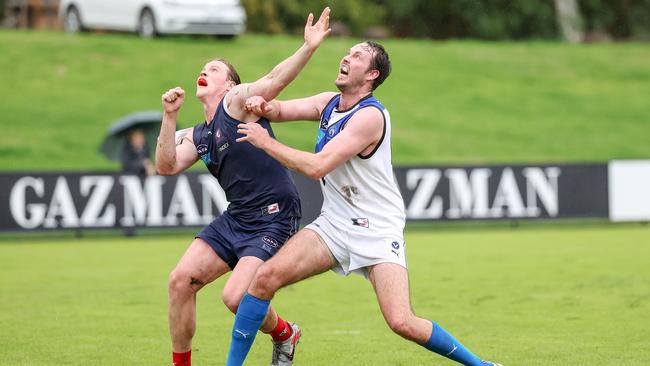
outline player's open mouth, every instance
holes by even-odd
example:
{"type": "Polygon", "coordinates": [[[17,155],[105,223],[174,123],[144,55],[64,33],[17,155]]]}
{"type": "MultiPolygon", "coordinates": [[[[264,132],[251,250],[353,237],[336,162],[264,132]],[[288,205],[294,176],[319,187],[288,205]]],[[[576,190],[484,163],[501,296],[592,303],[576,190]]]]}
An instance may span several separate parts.
{"type": "Polygon", "coordinates": [[[349,71],[349,66],[344,64],[340,66],[340,74],[344,75],[348,75],[349,71]]]}
{"type": "Polygon", "coordinates": [[[197,82],[198,85],[204,87],[208,85],[207,80],[204,78],[200,77],[197,82]]]}

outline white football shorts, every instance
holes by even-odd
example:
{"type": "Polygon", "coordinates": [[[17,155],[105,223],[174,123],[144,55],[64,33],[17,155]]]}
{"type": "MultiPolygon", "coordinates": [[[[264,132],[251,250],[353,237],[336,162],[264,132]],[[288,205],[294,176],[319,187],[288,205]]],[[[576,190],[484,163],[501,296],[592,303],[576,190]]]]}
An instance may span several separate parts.
{"type": "Polygon", "coordinates": [[[351,224],[345,225],[336,224],[322,214],[305,228],[315,232],[320,236],[331,252],[338,263],[332,270],[342,275],[347,275],[352,272],[368,278],[368,267],[374,265],[382,263],[395,263],[407,269],[405,246],[403,235],[385,235],[373,232],[371,227],[367,228],[351,224]]]}

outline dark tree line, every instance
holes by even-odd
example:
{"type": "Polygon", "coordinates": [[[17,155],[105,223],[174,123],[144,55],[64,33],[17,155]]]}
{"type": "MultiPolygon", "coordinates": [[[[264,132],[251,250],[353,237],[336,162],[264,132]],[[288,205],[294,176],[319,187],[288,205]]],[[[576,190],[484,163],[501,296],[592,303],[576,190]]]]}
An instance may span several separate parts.
{"type": "MultiPolygon", "coordinates": [[[[333,13],[334,30],[341,33],[361,36],[380,31],[379,35],[440,39],[455,38],[471,38],[495,40],[522,39],[552,39],[560,37],[556,0],[328,0],[242,0],[249,18],[248,25],[250,32],[300,33],[304,24],[305,15],[310,11],[316,13],[325,6],[331,6],[333,13]]],[[[580,16],[579,28],[588,34],[595,33],[618,39],[647,38],[650,34],[650,0],[577,0],[577,9],[580,16]]]]}
{"type": "MultiPolygon", "coordinates": [[[[306,14],[310,12],[318,13],[325,5],[333,9],[333,30],[339,34],[361,36],[390,36],[440,39],[457,38],[470,38],[494,40],[543,39],[555,39],[562,35],[558,19],[557,3],[564,1],[575,2],[579,16],[578,28],[588,36],[593,34],[616,39],[650,39],[650,0],[241,0],[248,14],[248,30],[253,32],[301,34],[306,14]]],[[[2,19],[8,0],[0,0],[0,19],[2,19]]]]}

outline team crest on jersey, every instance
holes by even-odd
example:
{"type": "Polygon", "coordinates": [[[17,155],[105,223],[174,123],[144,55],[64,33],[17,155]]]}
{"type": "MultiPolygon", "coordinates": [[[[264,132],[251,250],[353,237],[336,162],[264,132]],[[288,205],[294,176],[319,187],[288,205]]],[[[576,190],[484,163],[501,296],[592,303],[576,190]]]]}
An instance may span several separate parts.
{"type": "Polygon", "coordinates": [[[369,220],[366,218],[351,218],[353,225],[362,227],[367,228],[369,228],[369,220]]]}
{"type": "Polygon", "coordinates": [[[208,151],[208,146],[205,144],[201,144],[196,147],[197,152],[204,164],[208,165],[212,162],[211,161],[210,155],[208,151]]]}
{"type": "Polygon", "coordinates": [[[337,130],[336,132],[336,128],[337,127],[333,126],[328,129],[328,133],[329,137],[332,137],[336,134],[337,130]]]}
{"type": "Polygon", "coordinates": [[[325,118],[323,118],[322,120],[321,118],[320,129],[325,130],[327,129],[328,122],[329,120],[325,118]]]}

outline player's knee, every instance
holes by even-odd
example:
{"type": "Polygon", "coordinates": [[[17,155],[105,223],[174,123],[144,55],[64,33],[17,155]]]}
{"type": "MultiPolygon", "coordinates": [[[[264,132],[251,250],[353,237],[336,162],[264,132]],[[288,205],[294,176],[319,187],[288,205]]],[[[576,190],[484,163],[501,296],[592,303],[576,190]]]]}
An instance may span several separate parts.
{"type": "Polygon", "coordinates": [[[413,331],[412,317],[408,314],[396,314],[391,316],[387,319],[387,323],[392,331],[401,336],[408,339],[412,339],[413,337],[412,333],[413,331]]]}
{"type": "Polygon", "coordinates": [[[232,313],[236,313],[242,296],[240,294],[236,294],[225,290],[222,293],[222,300],[225,305],[232,313]]]}
{"type": "Polygon", "coordinates": [[[264,265],[259,268],[257,272],[254,280],[250,289],[259,295],[267,298],[272,297],[275,293],[281,287],[281,282],[277,274],[277,271],[271,266],[264,265]]]}
{"type": "Polygon", "coordinates": [[[191,295],[197,291],[202,287],[202,282],[188,273],[179,269],[175,269],[170,273],[168,283],[168,289],[170,297],[185,296],[191,295]]]}

